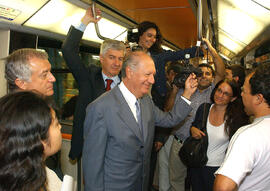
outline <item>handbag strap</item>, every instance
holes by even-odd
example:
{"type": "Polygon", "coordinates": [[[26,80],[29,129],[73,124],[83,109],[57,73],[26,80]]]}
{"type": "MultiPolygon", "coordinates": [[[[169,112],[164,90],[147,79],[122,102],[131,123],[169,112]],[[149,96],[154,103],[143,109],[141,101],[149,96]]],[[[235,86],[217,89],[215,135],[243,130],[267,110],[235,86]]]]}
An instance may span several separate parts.
{"type": "MultiPolygon", "coordinates": [[[[207,106],[207,103],[204,103],[203,115],[202,126],[201,130],[204,132],[206,132],[206,120],[208,116],[206,104],[207,106]]],[[[209,110],[208,111],[209,113],[209,110]]]]}

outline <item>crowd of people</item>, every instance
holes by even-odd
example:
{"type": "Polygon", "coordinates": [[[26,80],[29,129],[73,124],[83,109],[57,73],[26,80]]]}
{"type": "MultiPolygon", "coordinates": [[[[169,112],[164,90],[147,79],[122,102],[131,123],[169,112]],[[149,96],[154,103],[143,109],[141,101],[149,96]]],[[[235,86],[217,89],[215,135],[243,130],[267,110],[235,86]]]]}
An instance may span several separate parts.
{"type": "MultiPolygon", "coordinates": [[[[73,126],[71,145],[69,156],[72,160],[82,161],[84,191],[148,191],[152,190],[173,191],[191,190],[196,191],[270,190],[270,154],[269,130],[270,114],[270,63],[261,64],[246,76],[245,68],[236,64],[226,68],[223,61],[207,39],[203,39],[213,59],[213,66],[209,64],[200,64],[201,75],[190,73],[185,80],[184,87],[178,87],[173,80],[181,70],[181,63],[177,62],[184,59],[187,53],[192,57],[203,56],[202,51],[197,47],[176,51],[166,51],[161,48],[162,37],[160,29],[155,23],[145,21],[139,24],[136,42],[142,48],[127,53],[125,43],[115,40],[105,40],[100,47],[100,67],[93,65],[86,67],[82,62],[79,55],[79,44],[87,26],[100,20],[100,11],[96,9],[97,19],[89,8],[78,24],[71,27],[62,46],[63,56],[78,85],[79,95],[72,100],[72,113],[62,112],[65,118],[72,116],[73,126]],[[179,158],[178,153],[189,135],[198,140],[207,135],[201,130],[203,115],[207,115],[206,127],[208,139],[207,157],[208,161],[204,167],[196,168],[187,168],[179,158]],[[166,134],[162,129],[166,128],[166,134]]],[[[39,50],[24,48],[11,53],[5,60],[5,76],[10,92],[0,99],[0,190],[60,191],[62,184],[61,177],[46,166],[46,159],[60,151],[62,142],[61,127],[58,121],[56,108],[50,98],[54,93],[53,84],[56,80],[52,73],[47,53],[39,50]]]]}

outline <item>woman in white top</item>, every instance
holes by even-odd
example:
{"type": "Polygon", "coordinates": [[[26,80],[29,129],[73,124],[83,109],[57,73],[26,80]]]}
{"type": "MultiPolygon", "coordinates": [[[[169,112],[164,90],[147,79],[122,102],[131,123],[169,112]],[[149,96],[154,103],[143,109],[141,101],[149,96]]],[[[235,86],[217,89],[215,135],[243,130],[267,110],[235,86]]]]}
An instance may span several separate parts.
{"type": "MultiPolygon", "coordinates": [[[[222,163],[224,159],[226,150],[230,139],[237,130],[240,127],[249,123],[249,117],[245,114],[240,94],[241,92],[240,88],[236,82],[233,81],[221,80],[215,87],[211,95],[212,105],[208,105],[210,108],[207,119],[206,126],[208,137],[208,146],[207,153],[208,161],[205,167],[199,168],[190,168],[191,179],[192,191],[209,191],[213,189],[214,178],[214,173],[219,167],[222,163]]],[[[203,115],[198,108],[196,115],[195,120],[192,125],[191,130],[191,135],[195,138],[199,139],[206,135],[197,127],[201,124],[198,124],[203,115]]]]}
{"type": "Polygon", "coordinates": [[[23,190],[32,191],[57,191],[61,189],[61,181],[54,173],[45,167],[45,158],[54,154],[61,148],[62,139],[61,132],[61,125],[59,124],[54,111],[43,98],[38,95],[31,92],[17,92],[15,93],[6,95],[0,99],[0,182],[0,190],[5,191],[25,191],[23,190]]]}

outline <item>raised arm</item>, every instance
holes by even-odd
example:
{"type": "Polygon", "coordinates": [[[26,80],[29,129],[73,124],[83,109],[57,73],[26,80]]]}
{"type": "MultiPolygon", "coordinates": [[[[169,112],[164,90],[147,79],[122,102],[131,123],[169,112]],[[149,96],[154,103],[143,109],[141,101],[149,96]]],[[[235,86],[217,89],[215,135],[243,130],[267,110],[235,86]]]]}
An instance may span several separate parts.
{"type": "MultiPolygon", "coordinates": [[[[89,75],[86,69],[86,68],[82,62],[79,55],[79,44],[81,40],[83,35],[83,31],[78,29],[73,26],[71,26],[67,35],[67,36],[62,45],[62,53],[67,65],[71,71],[77,83],[78,83],[79,89],[82,87],[89,87],[89,85],[84,83],[89,83],[89,75]]],[[[91,7],[86,10],[86,14],[82,17],[81,21],[85,28],[90,22],[97,22],[102,18],[100,17],[96,18],[95,20],[92,14],[91,7]]],[[[98,10],[96,11],[97,15],[100,15],[100,10],[96,9],[98,10]]]]}
{"type": "MultiPolygon", "coordinates": [[[[83,142],[83,124],[85,117],[85,108],[92,98],[92,92],[94,91],[91,78],[93,78],[92,73],[93,67],[87,68],[83,63],[79,55],[79,45],[83,35],[84,30],[78,27],[71,26],[67,35],[67,36],[62,45],[62,50],[63,56],[67,65],[76,81],[78,85],[79,93],[79,97],[76,106],[73,124],[71,147],[69,157],[73,160],[80,157],[82,152],[83,142]]],[[[84,15],[81,20],[81,24],[85,28],[91,22],[97,22],[100,18],[95,20],[92,15],[91,9],[89,8],[84,15]]],[[[100,16],[100,11],[96,13],[100,16]]]]}
{"type": "Polygon", "coordinates": [[[209,41],[208,39],[204,38],[202,38],[202,39],[206,44],[210,52],[210,53],[212,56],[214,62],[215,70],[216,75],[215,76],[214,82],[215,84],[219,82],[220,80],[224,79],[225,75],[225,65],[222,59],[217,52],[213,47],[209,41]]]}

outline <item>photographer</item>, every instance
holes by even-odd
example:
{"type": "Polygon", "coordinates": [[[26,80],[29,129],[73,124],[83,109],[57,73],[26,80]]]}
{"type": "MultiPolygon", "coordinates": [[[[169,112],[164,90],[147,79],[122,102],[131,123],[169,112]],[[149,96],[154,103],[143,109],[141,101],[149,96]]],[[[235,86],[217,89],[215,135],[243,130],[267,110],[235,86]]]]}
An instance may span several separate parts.
{"type": "MultiPolygon", "coordinates": [[[[159,167],[163,166],[163,169],[158,169],[160,170],[159,183],[159,187],[160,191],[169,190],[169,189],[179,191],[185,190],[185,178],[187,174],[187,170],[186,166],[182,163],[178,155],[178,153],[182,145],[185,140],[190,134],[190,128],[191,124],[194,119],[197,109],[204,101],[210,103],[210,97],[211,93],[215,86],[220,80],[224,79],[225,70],[225,66],[222,60],[208,40],[203,38],[203,41],[207,46],[213,58],[216,71],[215,72],[211,66],[207,64],[198,65],[202,72],[201,76],[197,78],[198,80],[198,88],[191,98],[192,103],[191,106],[193,109],[185,121],[177,126],[174,131],[165,144],[171,144],[171,148],[169,147],[165,147],[171,149],[161,153],[167,154],[167,156],[159,156],[159,159],[161,158],[166,160],[167,157],[168,162],[166,161],[159,160],[160,165],[159,167]],[[169,164],[168,169],[164,168],[164,163],[169,164]],[[169,177],[169,179],[165,177],[169,177]]],[[[165,107],[168,111],[173,107],[175,98],[182,96],[183,91],[182,87],[178,92],[172,90],[169,99],[170,101],[167,102],[165,107]]]]}

